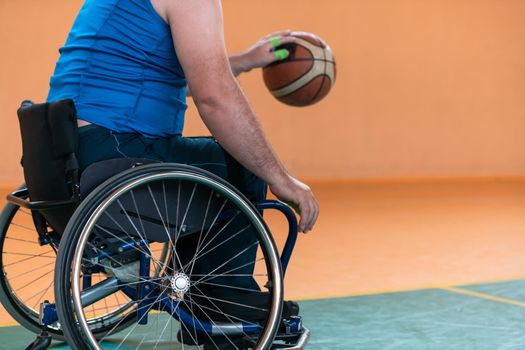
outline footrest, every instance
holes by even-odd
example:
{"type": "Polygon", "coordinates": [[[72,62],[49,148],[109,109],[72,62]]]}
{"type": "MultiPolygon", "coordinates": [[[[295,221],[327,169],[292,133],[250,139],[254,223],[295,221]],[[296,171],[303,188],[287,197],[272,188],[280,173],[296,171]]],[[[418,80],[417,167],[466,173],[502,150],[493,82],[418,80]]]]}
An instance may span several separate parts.
{"type": "MultiPolygon", "coordinates": [[[[309,339],[310,332],[307,328],[303,326],[302,319],[300,316],[292,316],[288,319],[284,319],[281,321],[281,325],[272,345],[270,349],[283,349],[302,350],[306,345],[309,339]]],[[[244,337],[245,347],[250,349],[254,347],[257,341],[257,337],[244,337]]]]}
{"type": "Polygon", "coordinates": [[[309,339],[310,335],[310,331],[304,326],[299,333],[278,335],[275,340],[274,344],[273,344],[271,349],[281,349],[298,350],[302,350],[306,345],[309,339]]]}

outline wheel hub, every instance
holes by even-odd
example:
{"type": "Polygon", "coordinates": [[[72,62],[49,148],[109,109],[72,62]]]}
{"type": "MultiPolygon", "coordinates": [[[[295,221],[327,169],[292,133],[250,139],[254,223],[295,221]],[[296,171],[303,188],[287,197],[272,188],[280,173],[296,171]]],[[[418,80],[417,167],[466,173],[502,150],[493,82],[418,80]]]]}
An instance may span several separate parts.
{"type": "Polygon", "coordinates": [[[188,276],[186,274],[182,273],[178,273],[171,277],[170,282],[170,286],[174,293],[176,294],[185,293],[189,290],[190,286],[190,280],[188,276]]]}

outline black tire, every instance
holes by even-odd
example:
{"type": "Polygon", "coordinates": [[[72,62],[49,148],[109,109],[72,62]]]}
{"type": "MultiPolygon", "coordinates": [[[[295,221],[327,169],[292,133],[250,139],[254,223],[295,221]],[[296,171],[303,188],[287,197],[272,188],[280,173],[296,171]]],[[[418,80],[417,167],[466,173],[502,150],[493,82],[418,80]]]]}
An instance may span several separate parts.
{"type": "MultiPolygon", "coordinates": [[[[103,214],[109,213],[112,205],[117,208],[117,202],[121,207],[120,214],[127,216],[130,223],[141,237],[142,242],[146,242],[146,248],[135,238],[121,226],[120,233],[129,235],[129,241],[118,238],[124,242],[136,243],[136,250],[144,253],[151,241],[150,236],[144,240],[128,215],[131,211],[123,207],[120,201],[125,195],[132,196],[135,207],[138,207],[132,190],[141,191],[146,185],[150,192],[153,203],[158,206],[150,186],[162,186],[163,192],[165,181],[167,188],[179,180],[178,195],[180,197],[181,182],[193,184],[193,191],[186,209],[187,214],[196,188],[200,186],[210,193],[202,226],[204,228],[211,201],[218,197],[225,202],[215,218],[217,220],[227,202],[235,207],[236,213],[232,221],[239,215],[255,229],[256,243],[262,254],[261,266],[266,269],[266,274],[261,274],[267,282],[264,286],[268,291],[267,309],[262,308],[267,318],[258,326],[262,329],[255,339],[255,349],[268,349],[276,334],[281,317],[283,294],[281,265],[274,241],[259,213],[245,197],[228,183],[215,175],[194,167],[175,164],[162,163],[141,166],[124,172],[109,179],[94,190],[80,205],[69,222],[60,244],[55,274],[55,293],[59,318],[68,344],[74,349],[102,349],[87,323],[79,283],[80,274],[89,262],[85,255],[90,251],[99,251],[90,240],[100,232],[103,214]]],[[[157,279],[164,278],[161,282],[157,282],[159,290],[163,288],[159,295],[166,295],[165,293],[174,293],[170,288],[175,289],[173,279],[178,276],[177,271],[184,271],[189,265],[179,264],[180,270],[175,266],[179,258],[179,249],[175,247],[179,237],[167,240],[173,247],[170,261],[162,268],[165,274],[157,279]],[[173,274],[169,274],[173,263],[173,274]]],[[[165,223],[160,209],[156,207],[158,214],[168,236],[172,226],[180,233],[184,226],[184,221],[179,225],[178,217],[175,225],[167,217],[165,223]]],[[[192,279],[191,288],[198,289],[197,285],[208,281],[215,270],[196,281],[192,279]]],[[[172,206],[167,204],[165,191],[162,212],[172,210],[172,206]]],[[[206,253],[196,250],[192,261],[192,269],[195,260],[206,253]]],[[[204,293],[194,299],[188,302],[190,305],[197,304],[195,300],[203,297],[210,300],[204,293]]],[[[228,335],[223,332],[220,324],[215,324],[212,318],[209,318],[228,340],[228,335]]],[[[142,223],[143,216],[139,210],[134,218],[142,223]]],[[[230,271],[219,276],[227,277],[234,276],[230,271]]],[[[138,314],[135,310],[131,310],[126,317],[138,314]]],[[[179,303],[185,303],[186,297],[182,296],[179,303]]],[[[95,264],[105,267],[97,258],[95,264]]],[[[190,271],[188,278],[188,288],[192,276],[190,271]]],[[[235,260],[237,254],[225,262],[235,260]]],[[[172,318],[168,313],[168,322],[173,322],[172,318]]],[[[179,212],[178,198],[177,200],[177,216],[179,212]]],[[[233,325],[232,319],[223,313],[233,325]]],[[[210,227],[214,226],[217,221],[212,221],[210,227]]],[[[205,235],[202,245],[204,250],[204,242],[207,238],[205,235]]],[[[118,268],[127,267],[121,263],[118,268]]],[[[186,289],[187,296],[192,294],[186,289]]],[[[176,292],[181,296],[184,292],[176,292]]],[[[213,312],[223,312],[219,309],[213,312]]],[[[145,237],[147,230],[143,230],[145,237]]],[[[109,332],[115,334],[117,330],[109,332]]],[[[141,278],[137,276],[137,282],[141,278]]],[[[211,336],[205,335],[212,340],[211,336]]],[[[203,228],[200,233],[202,237],[203,228]]],[[[144,337],[138,347],[142,344],[144,337]]],[[[205,310],[201,309],[205,315],[205,310]]]]}

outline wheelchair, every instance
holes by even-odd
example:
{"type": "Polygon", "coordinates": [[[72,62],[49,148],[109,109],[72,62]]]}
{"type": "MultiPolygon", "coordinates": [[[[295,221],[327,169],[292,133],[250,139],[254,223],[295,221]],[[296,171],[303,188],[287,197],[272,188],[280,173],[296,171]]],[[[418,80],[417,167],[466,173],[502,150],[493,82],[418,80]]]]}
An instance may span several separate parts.
{"type": "Polygon", "coordinates": [[[0,301],[12,317],[28,330],[38,334],[37,340],[26,349],[46,349],[52,338],[65,341],[74,349],[139,349],[202,346],[206,349],[303,349],[310,334],[298,314],[283,301],[283,278],[297,238],[297,222],[294,212],[285,203],[270,200],[253,204],[227,181],[207,171],[187,165],[156,162],[148,159],[128,158],[106,160],[90,165],[81,175],[77,161],[78,135],[75,106],[70,99],[38,105],[25,100],[18,111],[22,138],[25,185],[7,196],[8,201],[0,216],[0,301]],[[274,240],[262,217],[263,210],[278,210],[288,220],[289,234],[281,254],[277,250],[274,240]],[[213,256],[214,250],[235,237],[242,237],[242,242],[226,256],[213,256]]]}

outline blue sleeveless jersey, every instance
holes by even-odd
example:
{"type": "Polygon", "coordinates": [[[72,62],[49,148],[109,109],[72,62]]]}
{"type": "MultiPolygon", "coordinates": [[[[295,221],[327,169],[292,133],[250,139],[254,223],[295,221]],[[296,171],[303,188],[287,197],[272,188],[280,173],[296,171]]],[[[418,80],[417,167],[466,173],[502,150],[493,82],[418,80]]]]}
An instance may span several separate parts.
{"type": "Polygon", "coordinates": [[[174,50],[170,28],[156,12],[149,0],[86,0],[76,19],[65,45],[59,50],[61,54],[50,82],[50,89],[47,101],[69,98],[73,99],[77,108],[79,118],[117,132],[130,132],[139,133],[147,137],[164,137],[182,133],[186,103],[186,80],[181,66],[174,50]]]}

